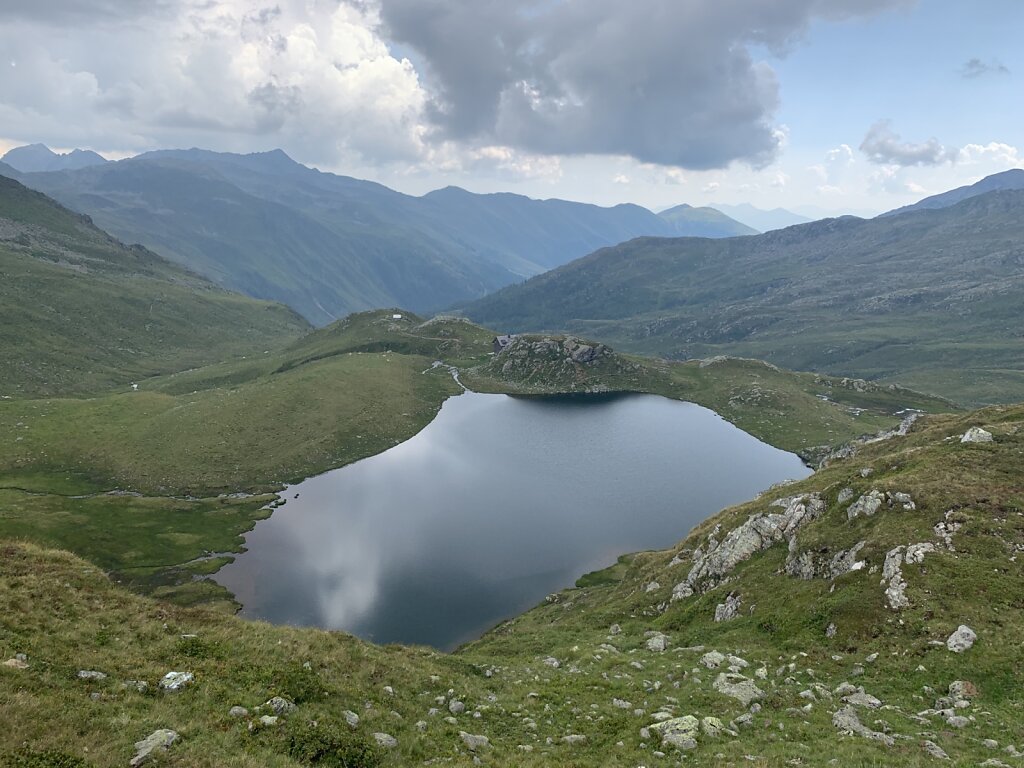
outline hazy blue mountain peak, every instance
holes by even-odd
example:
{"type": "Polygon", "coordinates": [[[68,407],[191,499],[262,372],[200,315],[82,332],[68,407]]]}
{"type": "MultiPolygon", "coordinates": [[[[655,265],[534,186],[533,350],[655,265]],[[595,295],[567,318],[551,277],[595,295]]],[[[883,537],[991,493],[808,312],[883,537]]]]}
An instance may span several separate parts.
{"type": "Polygon", "coordinates": [[[24,173],[69,170],[76,170],[109,162],[97,153],[90,150],[76,149],[69,153],[59,154],[54,152],[44,144],[37,143],[14,148],[7,152],[2,159],[5,163],[16,170],[24,173]]]}

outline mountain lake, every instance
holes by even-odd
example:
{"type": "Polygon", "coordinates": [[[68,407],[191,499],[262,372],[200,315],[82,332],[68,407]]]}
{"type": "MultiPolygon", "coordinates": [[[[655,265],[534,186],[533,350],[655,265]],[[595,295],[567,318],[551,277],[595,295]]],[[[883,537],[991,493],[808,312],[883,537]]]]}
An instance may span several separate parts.
{"type": "Polygon", "coordinates": [[[416,436],[388,451],[288,487],[283,504],[245,536],[246,550],[214,576],[242,603],[242,616],[278,623],[343,630],[375,642],[427,644],[447,651],[477,637],[501,621],[531,608],[551,593],[572,585],[581,574],[612,565],[622,553],[670,547],[701,521],[724,507],[747,500],[775,483],[811,474],[797,456],[762,443],[704,407],[651,395],[592,395],[528,398],[467,392],[447,400],[434,420],[416,436]]]}

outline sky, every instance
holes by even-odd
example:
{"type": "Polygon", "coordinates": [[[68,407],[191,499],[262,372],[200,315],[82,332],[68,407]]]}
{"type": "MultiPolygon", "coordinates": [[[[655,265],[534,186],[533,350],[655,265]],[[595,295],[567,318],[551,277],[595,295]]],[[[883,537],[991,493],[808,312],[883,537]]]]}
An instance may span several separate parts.
{"type": "Polygon", "coordinates": [[[677,204],[743,203],[808,212],[878,213],[1024,163],[1024,47],[1019,44],[1024,5],[1020,0],[584,0],[46,0],[1,0],[0,5],[0,150],[40,141],[62,152],[80,146],[119,160],[151,149],[195,146],[222,151],[251,152],[282,148],[300,162],[328,171],[370,179],[414,195],[452,184],[479,192],[511,191],[540,198],[559,197],[608,205],[631,201],[657,210],[677,204]]]}

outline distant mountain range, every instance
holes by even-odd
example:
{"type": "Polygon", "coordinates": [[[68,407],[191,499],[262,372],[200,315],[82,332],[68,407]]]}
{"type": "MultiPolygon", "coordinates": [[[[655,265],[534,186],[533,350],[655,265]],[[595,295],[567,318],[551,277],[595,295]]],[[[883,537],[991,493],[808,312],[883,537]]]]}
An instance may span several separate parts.
{"type": "Polygon", "coordinates": [[[760,232],[765,232],[811,221],[812,219],[782,208],[776,208],[769,210],[760,209],[747,203],[737,205],[711,204],[712,208],[760,232]]]}
{"type": "Polygon", "coordinates": [[[972,185],[960,187],[953,190],[926,198],[914,204],[902,207],[886,213],[882,216],[890,216],[917,210],[931,210],[949,207],[969,198],[994,191],[1005,190],[1024,190],[1024,169],[1012,169],[1007,171],[989,176],[972,185]]]}
{"type": "Polygon", "coordinates": [[[478,195],[451,186],[417,198],[402,194],[378,184],[310,169],[293,161],[281,150],[242,156],[193,149],[151,152],[132,159],[55,172],[24,171],[30,158],[61,157],[35,146],[7,153],[23,170],[10,175],[94,219],[97,224],[127,242],[138,242],[230,289],[289,305],[315,324],[324,324],[351,311],[398,305],[427,313],[474,298],[560,265],[598,249],[643,235],[734,234],[739,225],[723,218],[716,223],[666,219],[634,204],[608,208],[559,200],[536,200],[513,194],[478,195]]]}
{"type": "Polygon", "coordinates": [[[0,159],[9,166],[20,172],[45,172],[67,170],[76,170],[109,162],[104,158],[94,151],[77,149],[69,153],[61,154],[55,153],[43,144],[34,144],[15,148],[9,151],[0,159]]]}
{"type": "Polygon", "coordinates": [[[606,249],[468,305],[467,316],[500,331],[565,330],[607,341],[625,349],[682,359],[727,354],[757,357],[797,370],[819,370],[899,382],[968,403],[1024,399],[1024,338],[1020,331],[1020,309],[1024,304],[1024,191],[1005,190],[976,195],[944,209],[920,210],[867,220],[850,217],[828,219],[755,236],[722,240],[642,238],[606,249]]]}

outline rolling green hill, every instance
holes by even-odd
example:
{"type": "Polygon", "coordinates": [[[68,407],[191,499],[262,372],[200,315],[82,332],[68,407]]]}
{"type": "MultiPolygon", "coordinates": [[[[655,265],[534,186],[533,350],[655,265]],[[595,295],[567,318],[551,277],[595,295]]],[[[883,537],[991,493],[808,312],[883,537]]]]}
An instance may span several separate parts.
{"type": "Polygon", "coordinates": [[[4,328],[0,356],[0,395],[11,397],[94,393],[114,387],[127,391],[129,384],[154,375],[206,364],[237,355],[258,354],[302,334],[309,326],[287,308],[227,292],[138,246],[126,246],[93,226],[88,218],[71,212],[13,180],[0,177],[0,324],[4,328]]]}
{"type": "Polygon", "coordinates": [[[659,216],[673,226],[673,236],[702,237],[718,238],[759,234],[758,230],[748,226],[711,207],[694,207],[686,204],[682,204],[661,212],[659,216]]]}
{"type": "Polygon", "coordinates": [[[973,197],[947,208],[868,220],[849,217],[825,220],[756,236],[721,240],[643,238],[606,249],[468,305],[466,315],[503,332],[554,329],[605,339],[627,350],[681,359],[727,354],[764,358],[787,368],[897,382],[967,403],[1004,402],[1024,397],[1024,340],[1019,331],[1019,307],[1024,305],[1024,191],[1001,191],[973,197]]]}

